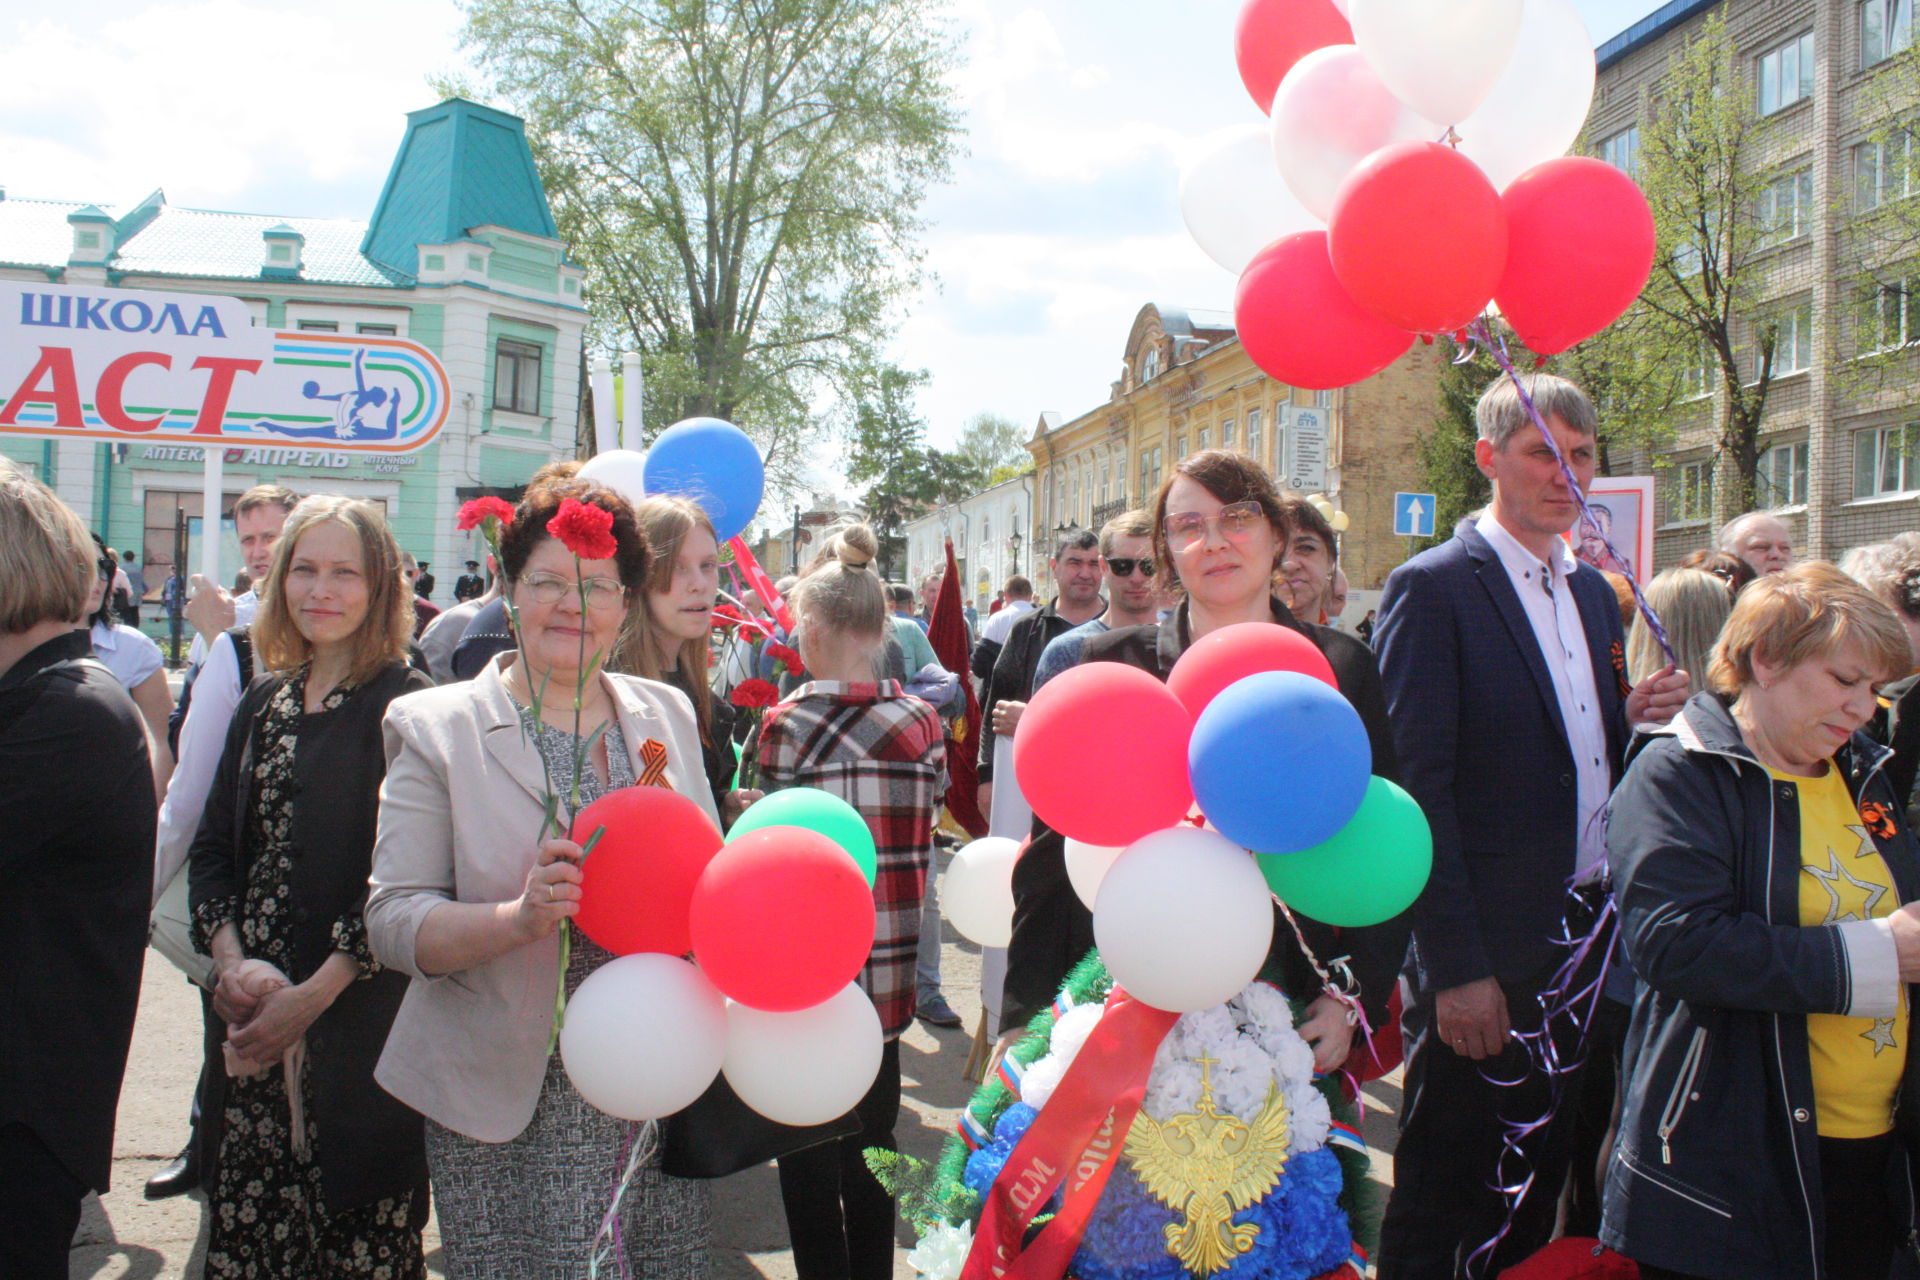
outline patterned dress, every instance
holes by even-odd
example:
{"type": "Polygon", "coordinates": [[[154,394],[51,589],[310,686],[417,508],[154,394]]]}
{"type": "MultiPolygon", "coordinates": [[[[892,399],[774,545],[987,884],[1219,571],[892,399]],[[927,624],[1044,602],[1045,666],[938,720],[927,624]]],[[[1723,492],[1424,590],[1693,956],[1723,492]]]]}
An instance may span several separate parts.
{"type": "MultiPolygon", "coordinates": [[[[532,1121],[519,1135],[503,1143],[485,1143],[426,1120],[427,1148],[449,1280],[568,1280],[586,1275],[593,1240],[642,1126],[606,1116],[585,1102],[570,1084],[557,1051],[551,1056],[532,1121]]],[[[661,1174],[656,1156],[636,1175],[623,1200],[619,1222],[627,1273],[650,1280],[700,1280],[705,1276],[712,1208],[707,1184],[661,1174]]],[[[523,713],[523,722],[548,764],[550,784],[566,806],[577,738],[523,713]]],[[[604,785],[590,768],[580,776],[581,808],[613,789],[636,785],[622,733],[616,721],[604,734],[610,780],[604,785]]],[[[574,929],[565,983],[568,996],[612,955],[574,929]]],[[[622,1274],[618,1262],[602,1266],[601,1275],[622,1274]]]]}
{"type": "MultiPolygon", "coordinates": [[[[311,1109],[306,1114],[306,1157],[295,1154],[288,1089],[282,1068],[277,1062],[262,1075],[228,1080],[217,1183],[209,1191],[210,1230],[205,1275],[243,1280],[323,1280],[348,1276],[379,1280],[412,1280],[426,1276],[421,1237],[429,1206],[425,1187],[335,1215],[326,1212],[319,1154],[328,1136],[317,1129],[311,1109]]],[[[291,924],[290,882],[297,854],[292,841],[292,787],[298,734],[304,718],[305,672],[290,677],[270,699],[255,738],[250,843],[259,853],[250,865],[244,896],[205,902],[196,914],[197,945],[207,953],[213,934],[228,921],[238,925],[244,953],[292,974],[296,966],[287,927],[291,924]]],[[[333,923],[333,945],[356,960],[363,978],[380,970],[367,945],[363,918],[357,910],[333,923]]],[[[329,693],[317,715],[336,710],[353,690],[343,685],[329,693]]]]}

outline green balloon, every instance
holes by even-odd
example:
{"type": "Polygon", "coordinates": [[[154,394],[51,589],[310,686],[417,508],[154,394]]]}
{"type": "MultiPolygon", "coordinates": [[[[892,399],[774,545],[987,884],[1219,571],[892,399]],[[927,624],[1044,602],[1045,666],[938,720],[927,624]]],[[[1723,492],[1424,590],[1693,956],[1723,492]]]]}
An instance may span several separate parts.
{"type": "Polygon", "coordinates": [[[768,794],[748,807],[727,833],[728,843],[749,832],[775,826],[793,826],[815,831],[833,841],[852,857],[870,886],[875,882],[877,870],[876,845],[868,825],[856,809],[840,798],[817,788],[797,787],[768,794]]]}
{"type": "Polygon", "coordinates": [[[1430,826],[1417,802],[1396,784],[1377,776],[1371,778],[1363,802],[1348,824],[1328,840],[1316,846],[1286,854],[1255,854],[1271,890],[1289,907],[1326,924],[1357,928],[1389,920],[1411,906],[1428,880],[1433,856],[1430,826]]]}

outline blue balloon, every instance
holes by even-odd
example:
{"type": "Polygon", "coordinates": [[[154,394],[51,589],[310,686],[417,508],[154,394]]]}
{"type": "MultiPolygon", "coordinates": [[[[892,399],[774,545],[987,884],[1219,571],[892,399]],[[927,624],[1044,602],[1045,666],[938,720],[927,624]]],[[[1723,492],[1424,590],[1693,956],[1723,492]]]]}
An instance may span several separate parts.
{"type": "Polygon", "coordinates": [[[1332,838],[1353,818],[1366,794],[1372,767],[1371,743],[1358,713],[1338,690],[1311,676],[1285,671],[1257,673],[1226,686],[1198,717],[1189,746],[1190,781],[1201,812],[1224,836],[1256,852],[1278,854],[1310,848],[1332,838]]]}
{"type": "Polygon", "coordinates": [[[745,531],[756,512],[764,491],[764,467],[759,451],[746,434],[724,420],[703,417],[686,419],[666,429],[655,439],[646,456],[642,477],[647,494],[679,494],[700,504],[714,524],[718,538],[723,543],[745,531]]]}

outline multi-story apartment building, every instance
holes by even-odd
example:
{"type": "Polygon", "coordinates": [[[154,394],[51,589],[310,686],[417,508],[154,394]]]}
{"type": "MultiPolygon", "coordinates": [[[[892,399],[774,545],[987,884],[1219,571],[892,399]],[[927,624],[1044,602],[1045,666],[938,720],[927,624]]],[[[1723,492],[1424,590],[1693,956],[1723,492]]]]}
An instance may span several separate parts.
{"type": "Polygon", "coordinates": [[[1036,463],[1032,546],[1045,546],[1060,528],[1098,528],[1113,514],[1150,501],[1173,464],[1191,452],[1212,447],[1239,448],[1261,461],[1287,490],[1326,494],[1349,518],[1340,557],[1354,593],[1351,618],[1358,619],[1387,574],[1407,556],[1407,542],[1393,535],[1393,494],[1422,489],[1414,439],[1433,425],[1438,408],[1437,377],[1446,348],[1418,343],[1389,369],[1349,388],[1327,392],[1295,390],[1263,373],[1243,351],[1230,314],[1149,304],[1137,314],[1123,350],[1121,377],[1112,384],[1106,402],[1069,420],[1043,413],[1028,446],[1036,463]]]}
{"type": "MultiPolygon", "coordinates": [[[[1904,286],[1886,283],[1885,247],[1865,230],[1916,189],[1904,133],[1889,133],[1888,122],[1920,112],[1920,93],[1903,105],[1900,85],[1920,86],[1911,67],[1912,0],[1675,0],[1598,49],[1599,79],[1587,129],[1597,155],[1633,173],[1640,168],[1642,134],[1662,103],[1674,56],[1716,10],[1722,15],[1738,74],[1733,80],[1759,123],[1751,136],[1757,222],[1772,229],[1744,267],[1757,283],[1752,310],[1735,335],[1757,379],[1760,324],[1776,326],[1772,374],[1760,439],[1759,504],[1783,509],[1803,555],[1836,558],[1848,548],[1920,526],[1920,386],[1912,356],[1887,354],[1920,338],[1920,319],[1904,286]]],[[[1708,377],[1683,415],[1657,474],[1656,564],[1662,567],[1709,541],[1733,514],[1712,449],[1726,394],[1708,377]]],[[[1643,455],[1615,471],[1652,465],[1643,455]]]]}
{"type": "Polygon", "coordinates": [[[961,599],[984,613],[996,592],[1016,573],[1036,578],[1044,592],[1045,563],[1052,550],[1045,536],[1033,533],[1035,477],[1029,473],[993,485],[956,503],[938,507],[902,526],[907,546],[905,580],[916,587],[926,574],[945,565],[945,541],[952,539],[962,586],[961,599]]]}
{"type": "MultiPolygon", "coordinates": [[[[452,383],[451,411],[437,439],[415,454],[367,454],[306,447],[227,449],[223,477],[228,505],[252,484],[277,481],[301,493],[343,493],[383,504],[401,546],[433,565],[440,599],[448,602],[463,560],[483,556],[477,535],[455,531],[457,504],[478,492],[513,492],[546,461],[575,453],[583,328],[583,271],[567,260],[518,117],[452,98],[408,116],[405,134],[370,222],[176,208],[158,191],[127,207],[0,193],[0,279],[237,296],[258,325],[278,330],[391,335],[417,342],[436,353],[452,383]]],[[[0,440],[0,453],[41,476],[114,547],[133,549],[144,561],[150,599],[172,571],[178,513],[196,517],[202,509],[202,455],[195,447],[15,438],[0,440]]]]}

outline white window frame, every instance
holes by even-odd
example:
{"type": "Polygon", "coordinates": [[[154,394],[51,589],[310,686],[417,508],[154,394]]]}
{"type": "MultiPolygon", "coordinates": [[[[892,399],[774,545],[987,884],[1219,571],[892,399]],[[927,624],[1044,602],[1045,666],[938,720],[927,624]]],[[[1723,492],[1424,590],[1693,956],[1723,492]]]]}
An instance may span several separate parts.
{"type": "Polygon", "coordinates": [[[1246,423],[1246,448],[1249,455],[1257,462],[1264,464],[1265,460],[1262,453],[1261,431],[1262,427],[1262,409],[1257,406],[1248,409],[1246,423]]]}
{"type": "Polygon", "coordinates": [[[494,376],[492,409],[533,417],[540,416],[542,384],[545,378],[548,349],[543,344],[503,335],[496,339],[492,352],[494,376]],[[533,360],[534,374],[531,397],[522,396],[522,361],[533,360]],[[503,387],[502,364],[508,357],[515,362],[511,388],[503,387]]]}
{"type": "Polygon", "coordinates": [[[1671,524],[1705,523],[1712,518],[1714,460],[1710,457],[1676,464],[1671,503],[1671,524]]]}
{"type": "Polygon", "coordinates": [[[1813,86],[1814,56],[1814,34],[1809,30],[1778,44],[1756,59],[1757,110],[1759,115],[1768,116],[1811,97],[1813,86]]]}
{"type": "Polygon", "coordinates": [[[1759,507],[1771,509],[1806,504],[1809,487],[1810,465],[1810,443],[1804,440],[1776,444],[1761,453],[1756,464],[1756,500],[1759,507]]]}
{"type": "Polygon", "coordinates": [[[1863,0],[1858,7],[1858,28],[1861,54],[1860,69],[1865,70],[1882,62],[1912,45],[1912,0],[1863,0]]]}
{"type": "Polygon", "coordinates": [[[1899,423],[1862,429],[1854,432],[1854,497],[1855,501],[1910,493],[1920,489],[1920,423],[1899,423]]]}
{"type": "MultiPolygon", "coordinates": [[[[1778,314],[1771,377],[1779,378],[1804,372],[1811,367],[1813,359],[1812,305],[1810,300],[1778,314]]],[[[1758,382],[1765,360],[1765,351],[1756,340],[1753,352],[1754,381],[1758,382]]]]}
{"type": "Polygon", "coordinates": [[[1806,234],[1811,226],[1813,195],[1812,171],[1810,166],[1784,174],[1763,188],[1756,201],[1756,216],[1760,229],[1760,241],[1763,246],[1773,246],[1785,243],[1806,234]]]}
{"type": "Polygon", "coordinates": [[[1601,140],[1598,145],[1598,158],[1637,179],[1640,144],[1638,127],[1636,123],[1618,131],[1601,140]]]}

